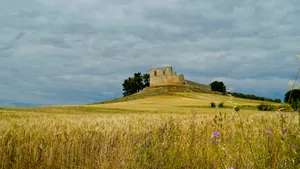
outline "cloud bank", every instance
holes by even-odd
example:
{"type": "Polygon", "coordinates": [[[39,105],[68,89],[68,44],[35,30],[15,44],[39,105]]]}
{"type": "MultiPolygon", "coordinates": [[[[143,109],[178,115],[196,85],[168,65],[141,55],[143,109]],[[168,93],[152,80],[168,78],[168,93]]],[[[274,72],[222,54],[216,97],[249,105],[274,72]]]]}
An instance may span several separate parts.
{"type": "Polygon", "coordinates": [[[174,71],[184,74],[186,78],[198,82],[208,84],[215,80],[222,80],[227,86],[235,91],[249,93],[282,99],[285,92],[291,88],[287,85],[289,80],[294,79],[299,66],[295,55],[300,52],[300,24],[298,20],[300,13],[300,1],[296,0],[279,1],[255,0],[247,0],[243,1],[233,0],[223,1],[219,0],[213,1],[205,0],[201,1],[189,0],[142,1],[134,0],[127,1],[117,0],[104,1],[100,0],[75,0],[71,2],[63,0],[31,0],[25,1],[11,0],[0,2],[0,106],[23,105],[33,106],[37,105],[82,104],[111,99],[122,96],[122,83],[124,79],[130,76],[135,72],[147,73],[151,68],[167,64],[173,66],[174,71]]]}

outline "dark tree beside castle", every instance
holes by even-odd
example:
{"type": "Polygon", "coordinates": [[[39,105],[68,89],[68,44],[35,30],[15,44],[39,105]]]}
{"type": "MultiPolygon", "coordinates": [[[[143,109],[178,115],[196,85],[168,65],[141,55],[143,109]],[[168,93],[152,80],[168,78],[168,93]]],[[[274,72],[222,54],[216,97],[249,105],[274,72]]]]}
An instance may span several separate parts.
{"type": "Polygon", "coordinates": [[[214,91],[221,92],[222,93],[226,93],[226,87],[222,81],[215,81],[210,84],[211,86],[211,90],[214,91]]]}
{"type": "Polygon", "coordinates": [[[150,75],[148,74],[143,74],[143,79],[144,87],[146,87],[150,86],[150,75]]]}
{"type": "Polygon", "coordinates": [[[136,73],[134,73],[134,76],[124,80],[124,83],[122,84],[123,88],[123,95],[126,96],[131,95],[138,92],[142,90],[146,87],[150,85],[150,79],[149,81],[150,75],[148,74],[143,74],[140,72],[136,73]]]}

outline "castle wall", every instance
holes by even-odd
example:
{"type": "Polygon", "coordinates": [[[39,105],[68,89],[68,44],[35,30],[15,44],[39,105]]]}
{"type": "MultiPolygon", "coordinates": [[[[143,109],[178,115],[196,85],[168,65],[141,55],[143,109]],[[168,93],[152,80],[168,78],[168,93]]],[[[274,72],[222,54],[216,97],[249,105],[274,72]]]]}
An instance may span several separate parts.
{"type": "Polygon", "coordinates": [[[181,75],[177,75],[175,71],[174,73],[172,70],[172,67],[164,67],[166,68],[162,68],[152,69],[150,72],[150,86],[154,86],[169,85],[176,85],[183,84],[184,82],[184,77],[181,73],[181,75]]]}
{"type": "Polygon", "coordinates": [[[149,75],[150,73],[150,87],[157,86],[176,85],[183,85],[196,88],[207,91],[211,91],[211,86],[209,85],[200,84],[189,80],[185,80],[183,74],[177,75],[177,73],[175,72],[173,72],[172,67],[162,67],[164,68],[159,68],[151,69],[149,75]]]}
{"type": "Polygon", "coordinates": [[[183,75],[177,76],[179,75],[168,75],[164,76],[154,76],[150,78],[150,86],[154,86],[167,85],[174,85],[183,84],[184,82],[183,75]]]}
{"type": "Polygon", "coordinates": [[[151,77],[154,76],[152,77],[156,76],[160,76],[171,75],[173,74],[172,67],[167,67],[165,68],[161,68],[153,69],[150,71],[150,75],[151,77]]]}

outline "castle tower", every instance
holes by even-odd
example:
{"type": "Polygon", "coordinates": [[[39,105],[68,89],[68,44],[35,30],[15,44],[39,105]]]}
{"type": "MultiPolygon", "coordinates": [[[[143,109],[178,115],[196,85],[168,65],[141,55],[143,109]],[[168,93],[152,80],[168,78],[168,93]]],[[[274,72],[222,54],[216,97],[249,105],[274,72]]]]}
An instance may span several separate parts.
{"type": "Polygon", "coordinates": [[[150,70],[150,87],[156,86],[173,85],[180,85],[184,84],[184,77],[182,74],[178,75],[177,76],[176,72],[173,72],[172,67],[168,66],[170,67],[155,68],[150,70]]]}

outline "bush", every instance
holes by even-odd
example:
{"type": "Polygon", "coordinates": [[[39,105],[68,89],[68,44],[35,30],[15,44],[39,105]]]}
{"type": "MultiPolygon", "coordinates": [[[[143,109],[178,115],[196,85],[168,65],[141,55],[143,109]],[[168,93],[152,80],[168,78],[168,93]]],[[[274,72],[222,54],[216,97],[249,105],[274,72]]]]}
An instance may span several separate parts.
{"type": "Polygon", "coordinates": [[[265,111],[275,111],[281,109],[281,111],[286,111],[284,112],[293,111],[294,109],[291,105],[287,104],[283,104],[278,106],[269,104],[261,103],[263,104],[261,104],[257,106],[258,110],[265,111]]]}
{"type": "Polygon", "coordinates": [[[278,108],[274,105],[262,103],[261,104],[257,106],[258,110],[265,111],[274,111],[278,108]]]}
{"type": "Polygon", "coordinates": [[[217,107],[216,106],[216,105],[213,101],[211,104],[212,109],[213,108],[217,107]]]}
{"type": "Polygon", "coordinates": [[[218,107],[222,108],[223,106],[224,108],[224,102],[220,102],[222,103],[219,103],[218,107]]]}
{"type": "Polygon", "coordinates": [[[292,108],[294,111],[298,111],[300,108],[300,101],[297,99],[295,102],[293,98],[292,97],[291,103],[292,104],[290,104],[292,108]]]}
{"type": "Polygon", "coordinates": [[[281,111],[293,111],[293,107],[292,109],[291,105],[287,104],[283,104],[283,105],[278,106],[278,109],[284,109],[281,111]]]}

